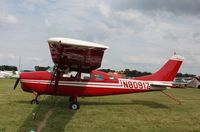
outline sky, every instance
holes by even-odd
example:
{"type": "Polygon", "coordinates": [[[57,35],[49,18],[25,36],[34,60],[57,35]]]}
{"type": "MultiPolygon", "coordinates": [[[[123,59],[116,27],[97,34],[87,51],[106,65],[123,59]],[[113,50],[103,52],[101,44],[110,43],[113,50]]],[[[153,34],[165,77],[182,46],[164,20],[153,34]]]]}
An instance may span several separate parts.
{"type": "Polygon", "coordinates": [[[179,72],[200,75],[200,0],[114,0],[0,0],[0,65],[19,65],[19,56],[21,56],[21,69],[34,69],[34,65],[47,66],[53,66],[53,65],[48,46],[47,39],[51,37],[64,37],[83,40],[90,41],[106,45],[111,47],[105,52],[101,68],[108,68],[116,70],[127,69],[153,72],[160,68],[175,52],[185,58],[182,66],[179,72]]]}

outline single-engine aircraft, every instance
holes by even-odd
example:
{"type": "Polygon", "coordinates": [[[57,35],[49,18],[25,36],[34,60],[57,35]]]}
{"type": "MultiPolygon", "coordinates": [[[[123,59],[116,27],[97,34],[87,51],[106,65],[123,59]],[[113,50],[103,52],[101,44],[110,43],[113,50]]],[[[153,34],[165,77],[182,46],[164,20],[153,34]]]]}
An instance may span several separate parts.
{"type": "Polygon", "coordinates": [[[109,47],[96,43],[78,40],[66,38],[49,38],[48,41],[50,51],[52,59],[55,65],[51,71],[33,72],[22,72],[14,85],[15,90],[19,82],[21,83],[21,88],[26,92],[30,92],[34,93],[35,97],[31,102],[31,104],[39,104],[38,96],[43,95],[69,96],[69,109],[76,110],[80,108],[80,106],[77,100],[77,97],[103,96],[108,95],[113,95],[133,93],[144,92],[159,91],[163,91],[168,87],[172,87],[172,83],[183,61],[183,57],[177,55],[173,55],[164,65],[161,69],[154,73],[150,75],[139,77],[125,79],[120,76],[114,74],[104,73],[95,69],[100,68],[105,49],[106,51],[109,47]]]}

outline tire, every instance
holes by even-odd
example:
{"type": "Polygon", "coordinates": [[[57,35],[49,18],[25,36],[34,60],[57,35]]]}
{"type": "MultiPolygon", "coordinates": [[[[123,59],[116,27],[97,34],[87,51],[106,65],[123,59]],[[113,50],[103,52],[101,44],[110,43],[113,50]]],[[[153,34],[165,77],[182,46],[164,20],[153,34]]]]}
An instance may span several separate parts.
{"type": "Polygon", "coordinates": [[[31,102],[31,104],[39,104],[39,101],[37,99],[33,99],[31,102]]]}
{"type": "Polygon", "coordinates": [[[200,85],[199,84],[198,89],[200,89],[200,85]]]}
{"type": "Polygon", "coordinates": [[[77,110],[81,107],[80,106],[77,102],[72,102],[69,104],[69,108],[72,110],[77,110]]]}

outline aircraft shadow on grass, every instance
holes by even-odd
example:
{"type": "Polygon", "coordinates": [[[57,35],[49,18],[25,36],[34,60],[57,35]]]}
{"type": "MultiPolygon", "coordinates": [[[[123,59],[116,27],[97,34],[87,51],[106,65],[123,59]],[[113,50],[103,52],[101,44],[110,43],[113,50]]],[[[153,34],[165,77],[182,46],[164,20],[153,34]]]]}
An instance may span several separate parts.
{"type": "Polygon", "coordinates": [[[102,102],[98,101],[100,102],[90,101],[80,101],[81,105],[98,105],[96,106],[101,105],[139,105],[146,106],[152,108],[159,108],[168,109],[169,107],[165,105],[152,101],[140,100],[133,100],[130,102],[122,102],[124,101],[120,102],[102,102]]]}
{"type": "MultiPolygon", "coordinates": [[[[66,99],[67,98],[58,98],[51,96],[50,96],[45,99],[40,101],[40,104],[34,108],[30,114],[27,117],[17,131],[20,132],[27,132],[33,130],[39,132],[39,131],[42,132],[45,128],[46,130],[44,131],[56,131],[63,132],[65,131],[65,127],[69,122],[75,113],[76,111],[69,110],[67,106],[66,99]],[[33,113],[35,113],[35,116],[33,116],[33,113]],[[44,123],[44,121],[46,117],[46,121],[44,123]],[[46,114],[49,113],[48,115],[46,114]],[[45,127],[44,125],[45,123],[45,127]],[[42,123],[44,124],[41,124],[42,123]]],[[[30,104],[30,102],[28,101],[17,101],[17,103],[21,103],[30,104]]]]}
{"type": "MultiPolygon", "coordinates": [[[[154,101],[142,100],[135,100],[135,99],[128,102],[122,102],[124,101],[118,102],[111,102],[95,101],[85,101],[83,100],[79,102],[82,105],[92,105],[96,106],[101,105],[139,105],[146,106],[152,108],[169,108],[169,107],[165,105],[154,101]]],[[[41,104],[46,107],[48,107],[52,106],[52,102],[53,104],[57,100],[56,97],[55,98],[51,96],[52,97],[49,97],[45,100],[41,100],[40,103],[41,104]],[[51,101],[53,100],[53,102],[51,101]]],[[[67,99],[65,98],[66,99],[59,102],[57,101],[57,103],[61,103],[56,105],[56,108],[60,108],[64,109],[68,108],[66,107],[67,105],[67,99]]],[[[24,101],[17,101],[17,103],[30,104],[30,101],[24,100],[26,101],[22,100],[24,101]]]]}
{"type": "Polygon", "coordinates": [[[152,108],[156,108],[169,109],[169,107],[163,104],[156,102],[152,101],[140,100],[132,100],[132,103],[136,105],[148,106],[148,107],[152,108]]]}
{"type": "MultiPolygon", "coordinates": [[[[40,128],[38,128],[38,123],[42,122],[42,119],[43,121],[47,112],[48,114],[50,110],[51,112],[51,113],[45,123],[45,127],[44,125],[43,128],[48,129],[48,128],[52,131],[58,131],[63,132],[65,131],[65,127],[69,122],[73,116],[76,112],[77,111],[69,110],[67,107],[67,103],[66,98],[59,98],[52,96],[50,96],[45,99],[40,101],[40,104],[34,109],[32,111],[27,117],[19,128],[18,131],[18,132],[34,130],[38,132],[40,128]],[[35,119],[33,119],[33,113],[35,113],[35,119]],[[50,125],[51,123],[51,127],[50,125]]],[[[158,108],[167,109],[170,107],[166,107],[168,106],[152,101],[140,100],[132,100],[129,102],[110,102],[84,101],[80,101],[81,105],[92,105],[96,106],[101,105],[139,105],[146,106],[152,108],[158,108]]],[[[28,101],[17,101],[17,103],[30,104],[30,102],[28,101]]],[[[42,127],[41,130],[42,132],[42,127]]]]}

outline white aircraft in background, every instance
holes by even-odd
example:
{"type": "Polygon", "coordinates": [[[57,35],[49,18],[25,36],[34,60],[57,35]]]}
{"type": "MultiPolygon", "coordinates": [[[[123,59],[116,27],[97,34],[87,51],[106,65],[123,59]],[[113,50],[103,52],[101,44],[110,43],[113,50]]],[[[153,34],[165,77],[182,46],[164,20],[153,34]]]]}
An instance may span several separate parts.
{"type": "Polygon", "coordinates": [[[0,78],[19,78],[19,72],[17,71],[0,71],[0,78]]]}

